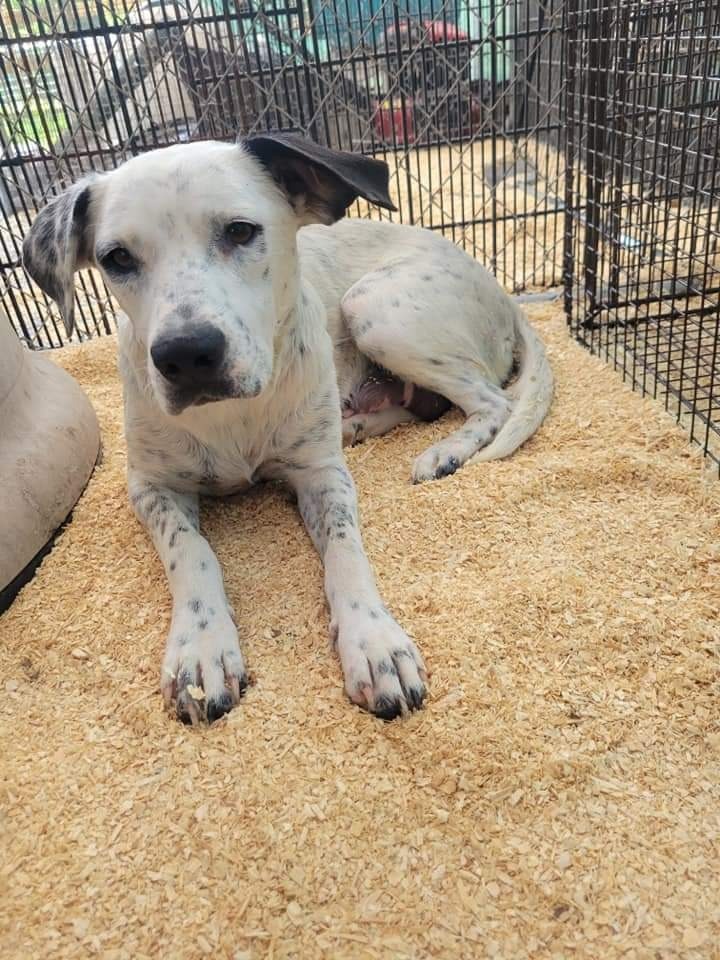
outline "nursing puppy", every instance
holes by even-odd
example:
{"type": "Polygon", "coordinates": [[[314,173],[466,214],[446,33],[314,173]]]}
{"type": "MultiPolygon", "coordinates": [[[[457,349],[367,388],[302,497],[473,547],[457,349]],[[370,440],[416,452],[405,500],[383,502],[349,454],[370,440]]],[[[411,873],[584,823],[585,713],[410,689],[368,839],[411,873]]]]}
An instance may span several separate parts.
{"type": "Polygon", "coordinates": [[[342,453],[342,440],[356,442],[416,418],[433,419],[452,403],[465,411],[465,424],[421,455],[412,469],[415,482],[449,475],[467,460],[507,456],[539,427],[551,402],[552,378],[543,347],[514,304],[481,266],[444,239],[421,229],[360,220],[337,222],[358,196],[390,209],[387,166],[375,160],[331,151],[292,135],[261,135],[236,145],[206,141],[158,150],[136,157],[112,172],[86,178],[52,201],[37,217],[23,246],[26,271],[58,303],[68,330],[73,329],[74,271],[95,265],[125,313],[119,323],[120,369],[123,380],[130,498],[138,518],[147,527],[164,565],[173,598],[172,620],[162,671],[162,692],[184,722],[218,719],[238,702],[247,684],[245,665],[217,559],[198,529],[198,494],[232,495],[262,480],[284,480],[295,490],[306,527],[323,561],[333,637],[341,661],[347,693],[354,702],[387,720],[420,707],[426,695],[426,672],[417,648],[382,603],[360,536],[355,490],[342,453]]]}

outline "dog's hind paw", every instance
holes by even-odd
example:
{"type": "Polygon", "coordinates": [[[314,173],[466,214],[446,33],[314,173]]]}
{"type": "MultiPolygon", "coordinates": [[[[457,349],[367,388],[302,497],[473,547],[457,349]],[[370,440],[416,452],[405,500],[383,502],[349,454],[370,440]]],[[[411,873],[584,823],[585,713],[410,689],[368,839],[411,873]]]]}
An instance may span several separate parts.
{"type": "Polygon", "coordinates": [[[412,476],[413,483],[420,483],[445,477],[453,474],[462,466],[462,461],[452,453],[442,453],[435,448],[431,448],[416,459],[413,469],[412,476]]]}
{"type": "Polygon", "coordinates": [[[354,415],[350,418],[344,418],[342,422],[342,441],[344,446],[349,446],[353,447],[364,442],[365,436],[366,421],[362,415],[354,415]]]}
{"type": "Polygon", "coordinates": [[[418,483],[442,478],[453,474],[477,453],[493,441],[508,416],[508,408],[505,402],[496,401],[490,409],[469,416],[465,423],[448,436],[436,443],[415,459],[412,475],[413,482],[418,483]]]}

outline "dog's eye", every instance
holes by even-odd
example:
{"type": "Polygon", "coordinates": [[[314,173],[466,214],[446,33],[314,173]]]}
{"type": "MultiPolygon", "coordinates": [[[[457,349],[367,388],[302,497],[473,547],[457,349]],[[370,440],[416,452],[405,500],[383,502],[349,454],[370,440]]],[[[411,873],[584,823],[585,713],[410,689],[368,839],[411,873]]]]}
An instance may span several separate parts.
{"type": "Polygon", "coordinates": [[[255,224],[246,221],[237,220],[229,222],[225,229],[225,234],[228,240],[235,245],[242,246],[246,245],[253,239],[257,232],[258,228],[255,224]]]}
{"type": "Polygon", "coordinates": [[[100,262],[104,269],[111,273],[128,274],[136,270],[138,266],[137,262],[130,252],[121,246],[114,248],[104,255],[100,262]]]}

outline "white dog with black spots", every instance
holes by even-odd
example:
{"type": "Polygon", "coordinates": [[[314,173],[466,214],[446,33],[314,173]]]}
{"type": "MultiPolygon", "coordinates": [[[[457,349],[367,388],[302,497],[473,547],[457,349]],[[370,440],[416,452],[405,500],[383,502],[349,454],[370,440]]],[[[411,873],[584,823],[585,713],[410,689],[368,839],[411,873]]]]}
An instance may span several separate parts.
{"type": "Polygon", "coordinates": [[[199,529],[198,495],[236,495],[261,480],[283,480],[294,489],[307,530],[323,561],[332,632],[351,700],[386,720],[421,707],[426,696],[426,671],[418,649],[382,602],[361,538],[355,488],[344,459],[343,442],[356,443],[413,419],[433,420],[452,404],[464,411],[465,423],[417,458],[412,475],[416,482],[447,476],[469,461],[506,457],[538,429],[552,401],[552,374],[541,342],[514,303],[484,268],[435,232],[384,222],[341,218],[357,196],[392,210],[386,165],[376,160],[326,149],[294,135],[267,134],[236,144],[201,142],[155,150],[132,159],[112,172],[88,177],[66,190],[38,215],[23,246],[28,274],[58,303],[69,331],[73,328],[74,272],[95,265],[124,312],[119,321],[120,371],[123,379],[130,497],[137,516],[148,529],[165,569],[174,602],[162,673],[161,690],[184,722],[213,721],[236,706],[248,684],[244,659],[218,561],[199,529]]]}

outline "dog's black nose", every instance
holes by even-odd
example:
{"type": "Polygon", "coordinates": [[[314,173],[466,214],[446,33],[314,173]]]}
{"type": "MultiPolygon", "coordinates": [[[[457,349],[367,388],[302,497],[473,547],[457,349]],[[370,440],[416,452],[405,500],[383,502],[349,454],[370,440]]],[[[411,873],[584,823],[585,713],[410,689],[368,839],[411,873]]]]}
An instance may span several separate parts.
{"type": "Polygon", "coordinates": [[[190,334],[161,338],[152,345],[150,352],[154,365],[166,380],[179,387],[190,387],[203,384],[216,379],[222,365],[225,353],[226,339],[221,331],[213,327],[207,326],[190,334]]]}

